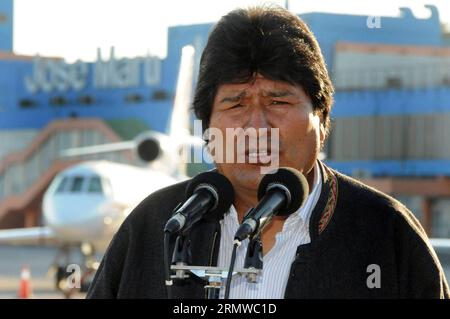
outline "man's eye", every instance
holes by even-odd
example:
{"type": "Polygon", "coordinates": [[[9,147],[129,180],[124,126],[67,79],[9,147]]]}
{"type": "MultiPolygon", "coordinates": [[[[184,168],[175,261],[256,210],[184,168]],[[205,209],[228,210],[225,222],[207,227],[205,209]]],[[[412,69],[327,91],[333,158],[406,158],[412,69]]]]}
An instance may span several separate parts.
{"type": "Polygon", "coordinates": [[[289,104],[287,102],[283,101],[272,101],[272,103],[270,104],[275,105],[282,105],[289,104]]]}
{"type": "Polygon", "coordinates": [[[240,104],[236,104],[230,107],[229,109],[232,109],[242,107],[243,105],[239,103],[240,104]]]}

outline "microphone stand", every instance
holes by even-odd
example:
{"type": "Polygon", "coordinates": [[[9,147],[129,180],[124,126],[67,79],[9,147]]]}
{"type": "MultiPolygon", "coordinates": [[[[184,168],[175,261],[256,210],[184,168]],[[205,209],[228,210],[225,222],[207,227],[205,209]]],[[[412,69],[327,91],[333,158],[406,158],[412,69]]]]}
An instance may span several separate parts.
{"type": "MultiPolygon", "coordinates": [[[[262,271],[263,267],[263,248],[260,235],[251,238],[248,245],[244,266],[245,269],[252,269],[262,271]]],[[[256,283],[257,279],[256,273],[247,273],[247,278],[248,282],[252,283],[256,283]]]]}
{"type": "MultiPolygon", "coordinates": [[[[207,283],[204,287],[207,299],[219,299],[220,291],[223,284],[228,275],[228,268],[213,267],[207,266],[191,266],[191,252],[190,239],[185,235],[179,235],[176,241],[172,262],[171,270],[175,270],[175,275],[172,276],[173,279],[185,279],[190,277],[185,273],[188,271],[198,277],[207,281],[207,283]]],[[[250,239],[245,260],[244,268],[233,271],[233,275],[245,275],[248,282],[255,283],[261,274],[263,267],[262,244],[260,236],[258,235],[250,239]]]]}
{"type": "MultiPolygon", "coordinates": [[[[189,265],[192,263],[191,242],[189,235],[183,233],[178,236],[176,240],[172,260],[172,265],[183,266],[189,265]]],[[[175,275],[171,278],[178,279],[182,279],[189,278],[189,275],[186,274],[186,270],[178,269],[175,275]]]]}
{"type": "MultiPolygon", "coordinates": [[[[207,266],[191,266],[192,260],[190,232],[186,230],[177,237],[173,254],[171,270],[175,270],[175,275],[172,275],[171,278],[184,280],[190,277],[186,272],[190,272],[196,276],[207,281],[207,283],[204,287],[207,299],[219,299],[221,287],[228,276],[228,268],[213,267],[207,266]]],[[[233,271],[233,275],[245,275],[248,282],[255,283],[263,268],[262,243],[259,233],[258,235],[250,238],[244,265],[244,268],[233,271]]]]}
{"type": "MultiPolygon", "coordinates": [[[[207,297],[207,299],[218,299],[219,295],[223,282],[227,277],[228,272],[228,268],[213,267],[205,266],[176,265],[172,265],[170,270],[174,270],[177,272],[178,270],[189,271],[193,274],[198,277],[206,280],[207,284],[204,286],[207,297]]],[[[261,274],[261,270],[253,268],[254,269],[248,269],[244,268],[233,271],[233,275],[245,275],[248,279],[252,274],[256,277],[261,274]]],[[[179,279],[185,279],[190,276],[187,276],[179,279]]],[[[175,274],[172,278],[177,278],[175,274]]]]}

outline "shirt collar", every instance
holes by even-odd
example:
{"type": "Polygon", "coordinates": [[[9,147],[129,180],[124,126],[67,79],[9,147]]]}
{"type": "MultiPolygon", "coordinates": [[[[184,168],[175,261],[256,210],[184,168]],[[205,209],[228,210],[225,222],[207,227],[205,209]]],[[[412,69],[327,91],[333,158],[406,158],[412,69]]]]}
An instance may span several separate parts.
{"type": "Polygon", "coordinates": [[[322,180],[321,171],[317,160],[314,166],[314,180],[312,190],[308,196],[305,202],[294,214],[298,214],[300,218],[304,221],[309,220],[310,215],[316,204],[320,195],[321,190],[322,186],[322,180]]]}

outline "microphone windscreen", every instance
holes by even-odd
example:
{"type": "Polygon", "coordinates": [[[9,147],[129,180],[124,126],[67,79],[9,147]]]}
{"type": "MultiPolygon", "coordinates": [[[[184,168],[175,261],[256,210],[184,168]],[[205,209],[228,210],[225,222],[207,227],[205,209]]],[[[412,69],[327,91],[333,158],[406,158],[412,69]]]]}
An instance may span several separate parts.
{"type": "Polygon", "coordinates": [[[306,200],[309,193],[309,188],[308,183],[304,175],[297,170],[289,167],[280,167],[274,172],[265,175],[260,182],[258,189],[258,200],[261,200],[266,193],[269,187],[275,184],[282,185],[288,189],[290,193],[291,199],[287,206],[283,207],[277,214],[277,216],[287,216],[298,210],[306,200]]]}
{"type": "Polygon", "coordinates": [[[234,201],[234,189],[231,183],[228,178],[221,174],[216,171],[207,171],[197,175],[191,180],[186,189],[186,198],[189,198],[194,193],[198,186],[205,184],[213,188],[216,192],[218,196],[218,201],[215,209],[211,211],[204,215],[204,219],[213,221],[222,219],[223,215],[227,212],[234,201]]]}

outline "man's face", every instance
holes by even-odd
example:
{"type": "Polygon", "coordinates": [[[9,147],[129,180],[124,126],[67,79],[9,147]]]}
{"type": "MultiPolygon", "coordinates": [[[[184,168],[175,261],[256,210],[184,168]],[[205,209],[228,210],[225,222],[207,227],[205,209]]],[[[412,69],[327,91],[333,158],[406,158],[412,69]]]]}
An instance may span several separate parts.
{"type": "MultiPolygon", "coordinates": [[[[268,139],[267,146],[271,145],[270,139],[277,136],[269,133],[271,128],[279,128],[279,166],[293,167],[303,173],[311,183],[313,176],[307,174],[311,172],[325,136],[320,116],[314,113],[312,104],[302,87],[289,84],[285,82],[269,80],[258,74],[252,81],[242,84],[224,84],[219,87],[214,101],[210,121],[210,127],[218,129],[226,136],[226,129],[251,128],[258,130],[262,128],[268,130],[268,139]]],[[[260,149],[260,145],[257,150],[246,144],[245,163],[238,163],[235,158],[234,163],[216,163],[217,169],[230,180],[237,191],[255,192],[262,177],[261,167],[268,166],[267,161],[263,161],[265,150],[260,149]]],[[[226,154],[226,144],[235,143],[237,140],[225,140],[222,153],[226,154]]],[[[240,155],[236,145],[233,146],[234,154],[240,155]]],[[[277,150],[268,150],[274,152],[277,150]]]]}

